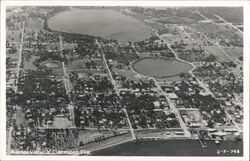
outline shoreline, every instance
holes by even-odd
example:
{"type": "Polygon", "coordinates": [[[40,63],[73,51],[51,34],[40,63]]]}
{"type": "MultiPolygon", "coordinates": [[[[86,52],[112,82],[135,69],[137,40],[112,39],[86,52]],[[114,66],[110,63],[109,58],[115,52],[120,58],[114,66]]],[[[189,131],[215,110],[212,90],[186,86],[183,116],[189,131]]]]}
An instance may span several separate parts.
{"type": "Polygon", "coordinates": [[[137,75],[137,73],[146,77],[153,77],[159,79],[163,79],[175,77],[180,75],[178,74],[183,73],[188,73],[193,69],[191,65],[191,64],[184,62],[175,58],[171,58],[159,57],[142,57],[144,58],[139,58],[139,59],[132,62],[131,63],[130,67],[134,69],[132,70],[136,72],[137,75]],[[190,65],[191,68],[187,71],[185,72],[180,72],[180,73],[171,75],[167,76],[158,76],[160,77],[156,76],[148,76],[144,74],[142,74],[136,69],[134,65],[140,61],[142,60],[146,60],[144,59],[159,59],[168,60],[172,60],[182,62],[187,64],[190,65]]]}
{"type": "Polygon", "coordinates": [[[115,146],[104,149],[97,150],[92,152],[91,156],[148,156],[202,156],[200,157],[207,156],[243,156],[243,141],[235,142],[229,140],[223,141],[222,140],[220,144],[216,144],[213,140],[201,140],[207,147],[203,147],[200,142],[196,139],[183,139],[173,140],[167,139],[169,140],[144,140],[140,142],[128,142],[115,146]],[[234,153],[235,150],[240,152],[234,153]]]}
{"type": "MultiPolygon", "coordinates": [[[[157,58],[153,57],[143,57],[145,58],[141,58],[132,62],[130,66],[133,69],[130,71],[136,71],[136,73],[138,72],[138,74],[143,75],[141,74],[135,69],[134,64],[135,64],[139,61],[146,59],[161,59],[170,60],[174,60],[188,64],[193,67],[194,68],[192,68],[186,72],[182,72],[185,73],[192,73],[192,72],[195,68],[196,67],[192,64],[194,63],[188,62],[186,61],[177,57],[176,58],[172,58],[158,57],[157,58]]],[[[59,31],[52,29],[48,26],[47,25],[47,29],[43,28],[44,29],[47,31],[52,32],[54,32],[58,34],[67,34],[85,36],[90,36],[97,39],[103,39],[119,41],[114,39],[106,39],[108,38],[98,36],[81,33],[68,32],[64,31],[59,31]]],[[[152,142],[160,140],[182,140],[199,140],[194,138],[175,137],[170,137],[166,138],[162,137],[142,137],[142,141],[152,141],[152,142]]],[[[97,151],[104,149],[106,149],[112,147],[129,142],[131,142],[135,139],[130,139],[126,140],[115,143],[111,145],[107,145],[103,147],[98,146],[100,147],[92,148],[94,149],[90,151],[92,152],[97,151]]],[[[154,78],[157,78],[162,79],[174,77],[179,75],[180,73],[178,74],[171,75],[167,76],[159,77],[154,76],[154,78]]],[[[47,18],[47,21],[52,17],[63,12],[71,11],[72,10],[67,10],[54,14],[56,15],[52,15],[47,18]]],[[[77,10],[81,10],[83,9],[79,9],[77,10]]],[[[149,77],[151,76],[147,76],[145,77],[149,77]]]]}
{"type": "Polygon", "coordinates": [[[45,24],[43,28],[44,29],[50,32],[62,33],[69,34],[73,34],[91,36],[98,39],[103,39],[107,40],[116,41],[119,43],[137,42],[143,41],[149,38],[155,34],[151,31],[152,27],[144,22],[144,21],[138,19],[133,16],[126,14],[123,13],[123,12],[116,10],[111,7],[112,8],[107,7],[109,8],[79,8],[70,8],[63,11],[60,11],[54,14],[49,14],[44,18],[44,22],[46,22],[46,26],[45,24]],[[107,10],[119,13],[127,17],[128,17],[132,18],[136,20],[144,25],[145,25],[147,31],[150,32],[150,36],[147,38],[139,40],[134,41],[126,40],[120,40],[109,37],[111,35],[107,36],[100,36],[91,34],[76,32],[71,32],[60,30],[56,30],[52,28],[51,27],[49,24],[49,19],[51,19],[51,18],[67,12],[81,11],[85,11],[88,10],[97,10],[95,11],[107,10]]]}

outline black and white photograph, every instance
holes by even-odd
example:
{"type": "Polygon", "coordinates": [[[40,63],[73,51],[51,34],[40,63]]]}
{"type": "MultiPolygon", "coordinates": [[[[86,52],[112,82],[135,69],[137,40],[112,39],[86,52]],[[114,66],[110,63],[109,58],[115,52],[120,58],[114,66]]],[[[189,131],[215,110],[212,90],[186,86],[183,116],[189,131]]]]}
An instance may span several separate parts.
{"type": "Polygon", "coordinates": [[[191,157],[219,159],[226,158],[245,161],[249,160],[249,34],[249,21],[249,3],[232,1],[221,5],[205,5],[199,2],[181,3],[168,2],[149,3],[141,1],[137,3],[88,2],[63,1],[59,3],[51,1],[51,5],[45,1],[39,1],[28,4],[18,1],[4,2],[1,11],[1,46],[1,123],[1,129],[5,131],[1,136],[1,144],[5,144],[1,150],[7,158],[6,160],[20,156],[24,158],[33,157],[72,157],[76,158],[87,157],[122,157],[134,156],[146,158],[160,156],[165,158],[172,157],[182,158],[191,157]]]}

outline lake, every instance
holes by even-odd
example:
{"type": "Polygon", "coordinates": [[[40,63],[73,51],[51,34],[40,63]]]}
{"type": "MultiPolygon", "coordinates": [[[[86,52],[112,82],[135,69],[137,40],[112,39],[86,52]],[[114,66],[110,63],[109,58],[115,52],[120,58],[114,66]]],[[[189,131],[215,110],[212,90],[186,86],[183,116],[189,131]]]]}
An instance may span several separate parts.
{"type": "Polygon", "coordinates": [[[88,34],[91,35],[98,36],[110,39],[115,39],[119,41],[138,41],[143,40],[151,36],[151,30],[142,22],[130,16],[128,16],[116,11],[108,9],[99,9],[101,10],[93,9],[88,10],[75,10],[63,12],[56,15],[52,17],[48,20],[48,24],[50,28],[54,30],[72,33],[88,34]]]}
{"type": "Polygon", "coordinates": [[[115,146],[100,150],[93,153],[92,155],[113,156],[243,156],[243,141],[222,141],[218,146],[214,141],[208,140],[202,142],[208,146],[203,149],[198,140],[158,140],[156,141],[145,141],[137,143],[133,142],[129,142],[115,146]]]}
{"type": "Polygon", "coordinates": [[[159,78],[170,77],[178,75],[180,73],[184,72],[184,73],[189,71],[192,67],[191,65],[174,59],[160,58],[145,58],[138,61],[133,64],[133,68],[139,73],[147,76],[159,78]]]}

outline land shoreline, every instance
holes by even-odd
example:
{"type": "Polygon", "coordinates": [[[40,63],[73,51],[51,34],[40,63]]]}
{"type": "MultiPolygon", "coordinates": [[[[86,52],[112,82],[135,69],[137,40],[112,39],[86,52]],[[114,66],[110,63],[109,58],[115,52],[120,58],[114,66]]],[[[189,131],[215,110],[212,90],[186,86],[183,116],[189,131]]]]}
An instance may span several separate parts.
{"type": "Polygon", "coordinates": [[[233,157],[236,156],[243,156],[243,141],[237,142],[226,140],[228,141],[223,141],[218,145],[210,140],[202,140],[208,146],[203,148],[197,139],[168,139],[166,140],[144,140],[140,142],[128,142],[115,146],[104,149],[91,152],[91,156],[220,156],[218,157],[227,156],[233,157]]]}
{"type": "MultiPolygon", "coordinates": [[[[153,77],[151,76],[146,76],[148,75],[143,74],[139,71],[136,69],[135,64],[142,60],[149,59],[159,59],[168,60],[166,61],[171,60],[178,61],[184,63],[185,63],[191,66],[191,65],[185,62],[183,62],[175,58],[171,58],[159,57],[145,57],[138,59],[131,63],[131,66],[135,72],[141,75],[148,77],[153,77]]],[[[177,74],[176,74],[165,76],[153,76],[154,77],[160,79],[164,79],[174,77],[179,76],[180,73],[177,74]]],[[[191,67],[188,71],[182,73],[187,73],[193,69],[191,67]]]]}
{"type": "MultiPolygon", "coordinates": [[[[117,146],[121,146],[125,144],[133,142],[133,143],[138,144],[145,142],[156,142],[160,140],[164,142],[166,142],[172,140],[183,140],[181,141],[188,140],[193,140],[198,141],[198,139],[196,138],[177,137],[172,137],[141,137],[138,142],[138,140],[130,139],[124,139],[125,137],[119,141],[112,144],[110,144],[110,143],[106,145],[101,142],[99,144],[101,145],[93,148],[90,146],[89,150],[95,154],[95,152],[101,151],[105,149],[113,148],[117,146]]],[[[60,34],[60,33],[65,34],[77,35],[86,36],[90,36],[94,38],[101,39],[105,39],[107,38],[97,36],[80,33],[69,32],[53,30],[48,25],[48,23],[46,27],[44,25],[44,29],[50,32],[54,32],[60,34]]],[[[174,58],[156,57],[145,57],[137,60],[130,64],[133,69],[134,70],[140,74],[140,72],[138,72],[134,66],[136,63],[144,59],[158,59],[173,60],[182,62],[192,65],[184,61],[174,58]]],[[[155,78],[159,78],[161,79],[174,77],[179,75],[180,74],[176,74],[167,76],[160,77],[154,76],[155,78]]],[[[64,11],[62,11],[55,14],[55,15],[50,15],[49,17],[45,17],[47,22],[50,17],[54,16],[63,12],[67,12],[68,10],[64,11]]],[[[186,72],[188,73],[188,72],[193,70],[193,68],[192,68],[186,72]]],[[[115,136],[113,139],[115,138],[115,140],[117,139],[115,136]]],[[[227,141],[223,141],[221,142],[225,142],[227,141]]],[[[243,147],[243,142],[242,145],[243,147]]]]}
{"type": "MultiPolygon", "coordinates": [[[[153,35],[153,32],[151,30],[151,26],[150,26],[143,21],[138,19],[133,16],[126,14],[118,10],[116,10],[111,7],[112,8],[100,8],[88,9],[90,8],[78,9],[70,8],[51,14],[47,15],[45,18],[45,28],[49,29],[47,30],[49,31],[53,31],[61,33],[73,34],[86,35],[92,36],[98,38],[117,41],[121,43],[126,42],[131,42],[129,41],[137,42],[142,41],[148,38],[153,35]],[[71,12],[86,11],[87,10],[100,11],[105,10],[113,12],[117,12],[117,14],[120,14],[126,17],[133,19],[139,23],[143,25],[144,26],[136,26],[140,28],[130,29],[129,25],[128,27],[127,25],[123,30],[119,31],[119,30],[113,33],[111,32],[109,36],[101,35],[103,34],[99,35],[99,34],[95,35],[96,32],[91,33],[93,34],[88,34],[88,32],[76,31],[67,31],[64,29],[55,29],[55,26],[48,22],[53,18],[61,14],[68,13],[66,12],[71,12]],[[128,33],[132,32],[133,33],[139,29],[140,31],[144,31],[144,32],[139,34],[135,37],[134,37],[130,34],[130,35],[126,35],[126,33],[128,33]],[[119,34],[125,34],[123,38],[123,36],[120,37],[122,38],[116,38],[115,34],[119,36],[119,34]],[[140,37],[140,35],[145,35],[145,34],[149,36],[143,36],[143,38],[139,38],[137,41],[137,37],[140,37]],[[132,38],[130,38],[134,40],[126,40],[131,36],[132,36],[132,38]],[[128,31],[122,31],[126,29],[127,27],[128,29],[128,31]]],[[[105,26],[103,26],[105,31],[105,26]]],[[[124,24],[120,26],[122,27],[124,24]]],[[[126,20],[125,18],[124,22],[126,20]]],[[[114,26],[115,28],[117,27],[115,26],[114,26]]],[[[131,22],[134,23],[136,22],[131,22]]]]}

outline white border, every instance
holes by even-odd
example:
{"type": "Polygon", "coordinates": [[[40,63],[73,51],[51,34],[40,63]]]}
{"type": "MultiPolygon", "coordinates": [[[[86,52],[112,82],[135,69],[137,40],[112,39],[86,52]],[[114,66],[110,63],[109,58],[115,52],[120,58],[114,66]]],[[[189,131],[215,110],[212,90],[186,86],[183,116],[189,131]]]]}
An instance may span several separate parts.
{"type": "Polygon", "coordinates": [[[0,143],[1,143],[0,150],[0,160],[84,160],[124,160],[130,160],[141,159],[150,160],[154,159],[159,160],[166,160],[166,158],[171,161],[172,160],[201,160],[205,161],[216,160],[230,160],[245,161],[249,160],[249,84],[249,52],[250,54],[249,46],[250,44],[249,39],[250,31],[249,33],[250,25],[249,23],[250,19],[249,13],[250,13],[249,7],[250,9],[249,1],[236,1],[238,0],[228,1],[70,1],[62,0],[64,1],[50,0],[32,0],[34,1],[26,0],[27,1],[20,0],[12,1],[2,0],[1,3],[1,41],[0,68],[0,78],[1,82],[0,85],[0,121],[3,132],[1,132],[0,143]],[[26,156],[6,156],[6,110],[5,106],[6,100],[5,92],[6,86],[6,71],[5,73],[6,65],[5,56],[6,50],[6,27],[6,6],[162,6],[170,7],[176,6],[180,6],[184,7],[191,6],[239,6],[244,7],[244,68],[243,66],[244,74],[244,134],[243,138],[244,142],[243,152],[244,156],[242,157],[112,157],[90,156],[26,156]]]}

